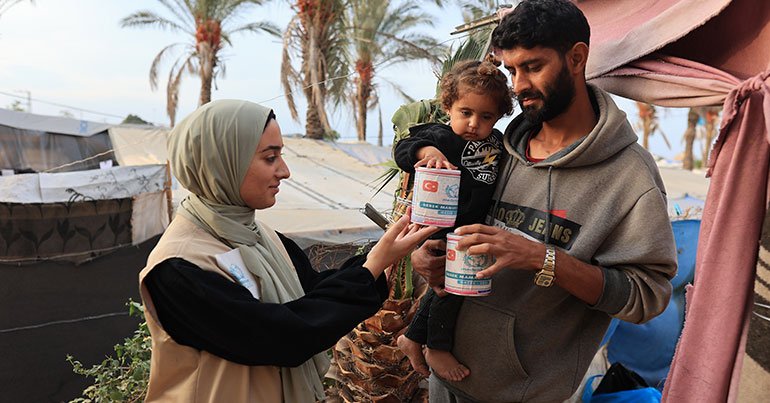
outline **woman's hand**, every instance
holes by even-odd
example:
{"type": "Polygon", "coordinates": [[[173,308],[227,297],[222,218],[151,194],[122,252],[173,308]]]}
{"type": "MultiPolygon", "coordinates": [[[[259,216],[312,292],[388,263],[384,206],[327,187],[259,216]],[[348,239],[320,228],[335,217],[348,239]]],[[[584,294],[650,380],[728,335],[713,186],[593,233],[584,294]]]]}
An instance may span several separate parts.
{"type": "Polygon", "coordinates": [[[420,160],[414,164],[415,168],[420,167],[443,169],[457,169],[457,167],[450,163],[445,155],[435,147],[431,146],[426,146],[419,149],[417,153],[417,157],[420,160]]]}
{"type": "Polygon", "coordinates": [[[395,223],[389,228],[368,254],[364,267],[370,271],[376,280],[386,268],[408,254],[420,243],[426,239],[440,228],[432,226],[425,227],[415,224],[410,224],[411,208],[408,208],[405,214],[395,223]]]}

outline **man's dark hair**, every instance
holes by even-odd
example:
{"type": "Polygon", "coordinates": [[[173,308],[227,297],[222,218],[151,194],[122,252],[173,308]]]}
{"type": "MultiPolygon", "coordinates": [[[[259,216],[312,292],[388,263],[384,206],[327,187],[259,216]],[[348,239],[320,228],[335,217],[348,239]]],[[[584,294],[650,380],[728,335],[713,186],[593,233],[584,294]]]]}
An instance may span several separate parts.
{"type": "Polygon", "coordinates": [[[492,36],[492,44],[495,48],[504,49],[512,49],[516,47],[531,49],[537,46],[554,49],[563,54],[573,47],[578,41],[589,45],[590,31],[588,21],[580,9],[568,0],[523,0],[514,10],[504,17],[498,26],[494,30],[492,36]]]}

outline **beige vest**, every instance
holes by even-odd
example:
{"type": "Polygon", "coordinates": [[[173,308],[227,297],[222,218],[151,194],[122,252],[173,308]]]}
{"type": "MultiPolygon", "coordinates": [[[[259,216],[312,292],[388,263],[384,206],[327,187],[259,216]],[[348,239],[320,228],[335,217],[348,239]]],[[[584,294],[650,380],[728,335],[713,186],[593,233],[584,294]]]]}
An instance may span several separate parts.
{"type": "MultiPolygon", "coordinates": [[[[234,363],[207,352],[177,344],[161,327],[151,298],[144,283],[145,276],[158,264],[169,258],[177,257],[182,258],[205,270],[217,273],[231,281],[235,281],[228,273],[218,268],[214,256],[232,250],[183,216],[177,215],[169,226],[148,258],[147,266],[141,271],[139,277],[141,297],[145,306],[145,316],[152,338],[151,370],[146,402],[182,402],[186,403],[223,402],[282,402],[282,388],[279,368],[274,366],[247,366],[234,363]]],[[[269,346],[255,346],[255,348],[269,348],[269,346]]]]}

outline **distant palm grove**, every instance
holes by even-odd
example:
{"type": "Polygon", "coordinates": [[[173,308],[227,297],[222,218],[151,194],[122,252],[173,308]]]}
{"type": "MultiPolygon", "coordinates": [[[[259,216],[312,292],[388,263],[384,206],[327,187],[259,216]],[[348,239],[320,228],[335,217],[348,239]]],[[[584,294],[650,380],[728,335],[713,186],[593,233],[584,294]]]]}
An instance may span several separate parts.
{"type": "MultiPolygon", "coordinates": [[[[380,140],[382,135],[382,113],[379,109],[379,96],[384,86],[390,87],[409,101],[413,100],[398,83],[386,80],[379,72],[391,66],[424,59],[438,66],[448,49],[434,38],[421,32],[421,28],[433,26],[433,18],[422,8],[426,3],[443,7],[447,1],[422,2],[409,0],[302,0],[284,2],[292,11],[293,16],[286,27],[279,27],[265,19],[239,24],[235,23],[246,13],[269,2],[269,0],[158,0],[159,10],[139,10],[121,19],[122,27],[152,27],[179,33],[181,41],[162,47],[150,66],[150,84],[154,90],[162,85],[160,75],[166,74],[166,109],[171,127],[175,124],[180,84],[185,76],[197,76],[200,80],[199,105],[210,101],[212,85],[218,77],[222,78],[225,67],[221,54],[226,47],[235,48],[237,33],[267,34],[282,41],[280,80],[286,94],[286,100],[293,119],[299,122],[302,118],[295,102],[297,96],[303,96],[307,105],[304,118],[306,136],[312,138],[333,138],[337,135],[329,118],[329,108],[350,107],[354,113],[357,135],[360,141],[366,141],[367,112],[378,109],[380,117],[380,140]],[[161,71],[165,63],[167,74],[161,71]]],[[[494,11],[494,1],[458,2],[466,19],[494,11]]]]}

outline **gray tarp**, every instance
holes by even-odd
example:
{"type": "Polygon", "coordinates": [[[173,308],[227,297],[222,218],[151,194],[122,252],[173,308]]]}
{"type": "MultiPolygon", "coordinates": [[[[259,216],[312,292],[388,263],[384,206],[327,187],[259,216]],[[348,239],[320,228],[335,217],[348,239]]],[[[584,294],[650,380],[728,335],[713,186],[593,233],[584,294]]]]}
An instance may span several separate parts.
{"type": "Polygon", "coordinates": [[[99,161],[115,160],[110,149],[112,148],[107,130],[111,125],[61,117],[39,115],[0,109],[0,169],[11,170],[17,173],[44,172],[60,167],[56,172],[83,170],[99,168],[99,161]],[[61,166],[92,157],[97,155],[101,156],[73,165],[61,166]]]}

